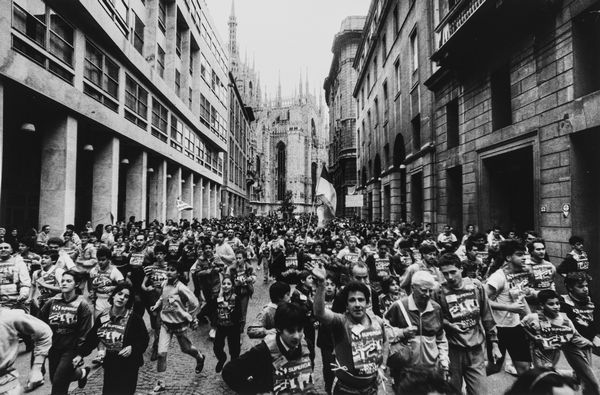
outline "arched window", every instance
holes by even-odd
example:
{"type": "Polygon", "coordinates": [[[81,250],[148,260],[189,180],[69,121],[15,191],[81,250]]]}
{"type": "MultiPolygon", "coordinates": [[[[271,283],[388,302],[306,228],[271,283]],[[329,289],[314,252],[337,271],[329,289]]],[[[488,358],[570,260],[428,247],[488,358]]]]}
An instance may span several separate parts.
{"type": "Polygon", "coordinates": [[[286,189],[286,145],[282,142],[277,143],[277,152],[276,156],[277,160],[276,178],[277,192],[277,200],[284,200],[286,189]]]}
{"type": "Polygon", "coordinates": [[[261,162],[260,157],[258,154],[256,157],[256,173],[259,177],[261,173],[261,162]]]}
{"type": "Polygon", "coordinates": [[[311,119],[311,131],[312,143],[314,147],[317,147],[318,143],[316,131],[316,127],[314,119],[311,119]]]}

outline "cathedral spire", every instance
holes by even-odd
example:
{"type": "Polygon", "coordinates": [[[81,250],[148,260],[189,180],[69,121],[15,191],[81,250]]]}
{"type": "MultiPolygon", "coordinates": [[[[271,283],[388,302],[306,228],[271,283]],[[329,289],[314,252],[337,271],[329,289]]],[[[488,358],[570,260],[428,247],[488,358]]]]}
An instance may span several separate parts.
{"type": "Polygon", "coordinates": [[[303,96],[303,86],[302,77],[302,73],[300,73],[299,86],[299,99],[301,103],[303,96]]]}
{"type": "Polygon", "coordinates": [[[237,68],[239,61],[237,47],[237,20],[235,15],[235,11],[234,0],[232,0],[231,12],[229,18],[228,24],[229,28],[229,46],[230,68],[234,74],[237,74],[237,68]]]}
{"type": "Polygon", "coordinates": [[[307,100],[310,95],[309,84],[308,67],[306,67],[306,88],[305,90],[307,98],[307,100]]]}
{"type": "Polygon", "coordinates": [[[277,91],[276,104],[277,106],[281,106],[281,98],[282,100],[281,93],[281,74],[279,69],[278,76],[278,86],[277,91]]]}

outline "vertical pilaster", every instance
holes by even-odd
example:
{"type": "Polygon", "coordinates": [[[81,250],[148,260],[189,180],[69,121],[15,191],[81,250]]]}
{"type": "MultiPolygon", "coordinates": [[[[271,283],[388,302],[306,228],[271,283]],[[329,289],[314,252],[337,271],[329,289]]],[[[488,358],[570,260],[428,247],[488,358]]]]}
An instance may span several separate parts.
{"type": "Polygon", "coordinates": [[[391,202],[390,207],[390,220],[394,222],[401,222],[401,176],[400,171],[395,171],[391,174],[390,191],[390,198],[391,202]]]}
{"type": "Polygon", "coordinates": [[[197,174],[193,174],[193,180],[194,184],[193,189],[193,202],[194,200],[193,207],[194,205],[193,214],[193,218],[197,218],[200,221],[203,217],[203,181],[201,176],[197,174]]]}
{"type": "Polygon", "coordinates": [[[205,179],[204,178],[202,182],[203,186],[202,188],[203,192],[203,196],[202,200],[203,206],[202,213],[203,211],[203,218],[211,218],[211,214],[210,193],[210,181],[205,179]]]}
{"type": "Polygon", "coordinates": [[[144,150],[130,159],[130,163],[126,175],[126,189],[125,218],[127,221],[130,216],[135,216],[137,221],[141,220],[146,221],[147,181],[148,183],[147,162],[147,154],[144,150]]]}
{"type": "Polygon", "coordinates": [[[51,234],[59,236],[67,224],[74,223],[75,213],[76,172],[77,156],[77,133],[78,123],[76,119],[68,115],[59,119],[48,122],[48,129],[44,130],[41,157],[40,197],[39,212],[39,222],[40,226],[47,224],[51,226],[51,234]]]}
{"type": "Polygon", "coordinates": [[[377,181],[373,183],[372,200],[372,221],[381,221],[381,182],[377,181]]]}
{"type": "Polygon", "coordinates": [[[154,168],[154,172],[150,173],[148,181],[150,185],[149,188],[149,207],[148,220],[152,221],[156,219],[161,222],[166,222],[166,216],[167,186],[167,164],[166,160],[159,160],[154,168]]]}
{"type": "Polygon", "coordinates": [[[173,171],[171,172],[170,176],[171,177],[167,176],[167,200],[166,204],[167,212],[167,218],[172,219],[176,221],[179,219],[179,212],[176,206],[177,199],[181,199],[182,193],[182,171],[180,167],[178,167],[173,171]]]}
{"type": "MultiPolygon", "coordinates": [[[[184,202],[194,206],[194,190],[193,183],[194,181],[192,172],[190,173],[184,178],[182,178],[181,191],[181,198],[184,202]]],[[[193,210],[186,210],[181,213],[181,218],[191,220],[193,217],[193,210]]]]}
{"type": "Polygon", "coordinates": [[[92,224],[107,224],[111,223],[117,218],[118,202],[120,143],[119,139],[111,136],[108,140],[98,143],[95,151],[93,169],[92,224]]]}

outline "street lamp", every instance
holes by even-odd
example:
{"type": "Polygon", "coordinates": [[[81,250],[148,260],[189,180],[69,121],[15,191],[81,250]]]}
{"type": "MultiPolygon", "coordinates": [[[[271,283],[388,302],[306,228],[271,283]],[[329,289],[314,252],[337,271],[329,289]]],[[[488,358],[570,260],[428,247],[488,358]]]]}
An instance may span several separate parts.
{"type": "Polygon", "coordinates": [[[94,149],[93,145],[89,144],[87,144],[83,146],[83,151],[92,152],[94,151],[94,149]]]}

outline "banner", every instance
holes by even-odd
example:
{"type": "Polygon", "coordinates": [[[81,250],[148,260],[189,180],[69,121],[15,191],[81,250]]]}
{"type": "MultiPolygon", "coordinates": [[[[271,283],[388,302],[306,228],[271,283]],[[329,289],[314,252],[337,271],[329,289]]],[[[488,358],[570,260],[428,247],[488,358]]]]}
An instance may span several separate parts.
{"type": "Polygon", "coordinates": [[[360,195],[346,195],[345,198],[345,205],[347,208],[358,207],[363,207],[364,203],[364,198],[362,194],[358,194],[360,195]]]}

